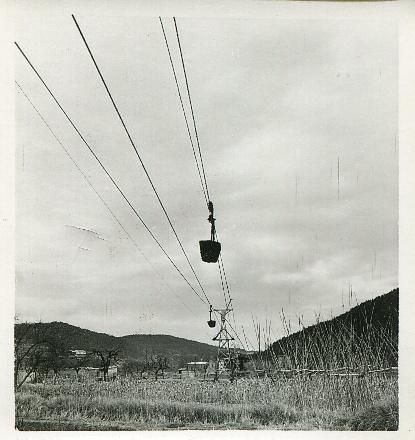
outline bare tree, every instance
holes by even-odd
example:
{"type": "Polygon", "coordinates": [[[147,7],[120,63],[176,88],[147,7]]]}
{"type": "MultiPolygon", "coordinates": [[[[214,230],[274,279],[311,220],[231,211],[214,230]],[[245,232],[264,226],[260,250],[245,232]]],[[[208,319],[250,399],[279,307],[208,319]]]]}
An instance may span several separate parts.
{"type": "Polygon", "coordinates": [[[91,362],[91,358],[93,357],[94,353],[88,353],[84,356],[79,356],[73,355],[68,357],[67,364],[67,366],[75,371],[77,376],[77,380],[79,381],[79,373],[81,369],[91,362]]]}
{"type": "Polygon", "coordinates": [[[164,377],[164,372],[169,366],[169,365],[167,357],[165,357],[158,355],[156,355],[152,357],[152,362],[154,371],[155,379],[156,381],[158,378],[160,372],[163,377],[164,377]]]}
{"type": "Polygon", "coordinates": [[[34,372],[36,375],[47,367],[47,358],[49,351],[53,345],[44,335],[41,323],[24,323],[15,325],[14,344],[14,386],[17,391],[34,372]]]}
{"type": "Polygon", "coordinates": [[[153,356],[150,352],[148,348],[149,347],[146,347],[144,353],[144,359],[140,360],[137,361],[136,368],[140,375],[140,379],[144,379],[144,373],[152,371],[154,367],[154,361],[153,356]]]}
{"type": "Polygon", "coordinates": [[[120,350],[120,348],[116,348],[114,349],[110,349],[94,350],[94,354],[100,359],[101,365],[103,371],[104,377],[104,381],[107,382],[108,380],[108,371],[111,364],[111,362],[115,362],[117,361],[120,350]]]}
{"type": "Polygon", "coordinates": [[[136,374],[140,374],[141,364],[142,363],[138,360],[133,358],[127,358],[123,364],[123,370],[125,374],[126,375],[130,375],[135,376],[136,374]]]}

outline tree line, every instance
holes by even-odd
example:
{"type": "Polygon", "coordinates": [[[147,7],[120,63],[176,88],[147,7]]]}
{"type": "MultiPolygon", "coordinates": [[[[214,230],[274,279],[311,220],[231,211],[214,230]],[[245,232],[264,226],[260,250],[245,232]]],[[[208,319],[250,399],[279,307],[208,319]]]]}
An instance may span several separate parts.
{"type": "Polygon", "coordinates": [[[61,339],[61,335],[51,334],[43,323],[21,323],[15,325],[14,342],[14,386],[17,391],[30,378],[36,382],[42,382],[52,373],[55,380],[62,371],[70,369],[76,373],[76,378],[80,379],[80,371],[86,367],[99,367],[103,374],[103,381],[109,381],[109,367],[119,364],[124,374],[135,375],[142,379],[150,374],[157,380],[161,376],[163,377],[165,372],[171,365],[168,357],[158,354],[147,348],[144,351],[144,357],[140,360],[123,355],[122,345],[111,345],[111,341],[97,347],[88,349],[81,355],[70,349],[67,342],[61,339]]]}

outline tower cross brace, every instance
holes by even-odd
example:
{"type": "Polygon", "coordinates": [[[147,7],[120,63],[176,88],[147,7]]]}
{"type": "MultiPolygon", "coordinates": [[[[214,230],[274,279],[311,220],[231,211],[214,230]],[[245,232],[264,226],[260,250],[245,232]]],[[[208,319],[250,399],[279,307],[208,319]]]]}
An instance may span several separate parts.
{"type": "Polygon", "coordinates": [[[215,380],[217,380],[222,373],[226,371],[230,371],[231,375],[231,381],[233,378],[234,369],[233,366],[233,362],[230,344],[234,339],[230,334],[227,329],[227,316],[233,309],[230,308],[231,300],[230,300],[225,309],[213,309],[220,314],[220,329],[216,336],[212,339],[218,342],[218,348],[216,364],[215,371],[215,380]]]}

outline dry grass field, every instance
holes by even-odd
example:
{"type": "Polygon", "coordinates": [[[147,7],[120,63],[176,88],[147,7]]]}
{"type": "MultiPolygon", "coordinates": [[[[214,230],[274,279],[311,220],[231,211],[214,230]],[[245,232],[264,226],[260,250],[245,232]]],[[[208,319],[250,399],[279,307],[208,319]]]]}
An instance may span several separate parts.
{"type": "Polygon", "coordinates": [[[226,381],[212,382],[193,380],[140,380],[132,378],[121,378],[113,382],[67,382],[63,380],[54,384],[25,384],[16,394],[16,428],[20,430],[154,430],[177,429],[267,429],[290,430],[396,430],[398,426],[398,390],[397,377],[384,374],[360,376],[332,377],[324,375],[309,377],[300,376],[289,378],[240,379],[233,383],[226,381]]]}
{"type": "Polygon", "coordinates": [[[268,344],[271,349],[259,353],[253,361],[254,369],[242,371],[251,375],[243,378],[238,375],[234,383],[222,376],[218,382],[209,379],[181,377],[171,369],[166,377],[157,379],[154,374],[145,379],[140,379],[140,374],[127,368],[112,382],[99,382],[89,376],[66,377],[62,374],[48,379],[43,376],[41,383],[25,383],[16,389],[16,428],[20,430],[150,430],[183,429],[265,429],[288,430],[398,430],[398,384],[397,307],[395,315],[389,312],[391,301],[385,296],[386,309],[393,319],[386,325],[380,312],[378,321],[374,320],[373,304],[367,303],[370,312],[352,319],[352,313],[343,315],[349,320],[337,318],[302,331],[281,340],[279,346],[268,344]],[[288,365],[278,364],[284,358],[288,365]],[[260,372],[265,377],[253,377],[260,372]],[[276,351],[279,347],[284,355],[276,351]]]}

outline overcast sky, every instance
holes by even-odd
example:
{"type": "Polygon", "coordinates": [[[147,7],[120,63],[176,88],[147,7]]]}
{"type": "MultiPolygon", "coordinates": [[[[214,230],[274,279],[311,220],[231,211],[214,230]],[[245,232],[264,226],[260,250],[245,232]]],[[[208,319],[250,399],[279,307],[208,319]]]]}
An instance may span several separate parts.
{"type": "MultiPolygon", "coordinates": [[[[282,308],[296,330],[300,315],[306,325],[314,323],[319,313],[322,320],[398,286],[398,33],[394,22],[267,19],[255,20],[177,18],[205,165],[239,332],[242,323],[249,338],[253,340],[253,320],[271,321],[275,337],[281,335],[280,315],[282,308]],[[351,304],[348,295],[350,284],[354,293],[351,304]]],[[[16,52],[16,78],[101,196],[139,246],[139,252],[21,93],[16,88],[16,312],[21,320],[63,321],[89,329],[117,335],[136,333],[162,333],[209,342],[216,332],[207,327],[208,309],[183,281],[109,181],[23,59],[16,52]]],[[[93,51],[134,140],[211,302],[220,307],[224,305],[217,265],[200,262],[198,240],[210,238],[208,217],[158,18],[78,16],[78,21],[93,51]]],[[[196,283],[109,100],[71,17],[54,17],[19,22],[15,37],[73,120],[158,239],[197,290],[196,283]]],[[[181,73],[172,19],[166,17],[164,21],[177,71],[181,73]]],[[[182,74],[179,78],[184,93],[182,74]]]]}

